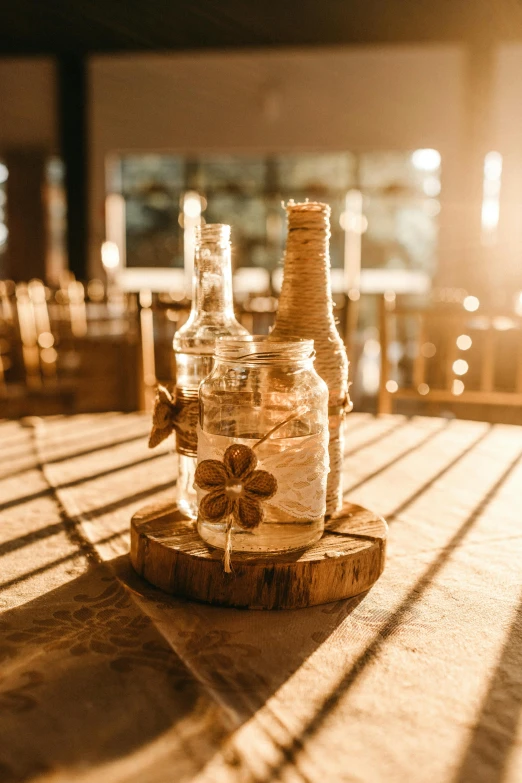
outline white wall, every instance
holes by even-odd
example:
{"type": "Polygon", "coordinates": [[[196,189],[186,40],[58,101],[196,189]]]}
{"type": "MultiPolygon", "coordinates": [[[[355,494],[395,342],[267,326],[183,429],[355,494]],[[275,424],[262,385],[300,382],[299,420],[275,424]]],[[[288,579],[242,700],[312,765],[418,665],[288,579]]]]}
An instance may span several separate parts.
{"type": "Polygon", "coordinates": [[[404,149],[435,147],[443,154],[443,203],[440,238],[441,258],[457,252],[462,241],[453,210],[462,200],[459,150],[464,142],[464,91],[465,53],[457,46],[396,46],[380,48],[323,49],[178,55],[95,56],[90,64],[91,210],[91,272],[98,270],[100,245],[104,238],[104,160],[110,152],[148,150],[190,152],[213,151],[257,152],[404,149]]]}
{"type": "Polygon", "coordinates": [[[58,147],[56,98],[56,70],[54,62],[48,58],[0,58],[0,155],[3,150],[18,147],[40,147],[55,153],[58,147]]]}

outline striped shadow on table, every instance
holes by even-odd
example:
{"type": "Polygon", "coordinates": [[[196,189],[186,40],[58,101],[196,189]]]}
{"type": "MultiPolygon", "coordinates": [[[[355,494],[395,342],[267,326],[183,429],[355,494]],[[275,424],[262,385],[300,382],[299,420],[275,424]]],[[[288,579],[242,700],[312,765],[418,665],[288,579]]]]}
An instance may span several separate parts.
{"type": "MultiPolygon", "coordinates": [[[[282,744],[274,738],[274,744],[281,757],[281,761],[271,766],[262,777],[256,777],[256,783],[272,783],[289,767],[295,764],[307,741],[317,734],[327,718],[367,667],[381,652],[386,642],[398,629],[403,619],[415,604],[420,602],[428,588],[470,531],[504,484],[522,461],[522,452],[519,452],[509,464],[453,535],[444,548],[410,590],[405,598],[387,620],[373,640],[359,656],[349,670],[330,692],[314,715],[297,736],[293,737],[289,743],[282,744]]],[[[518,687],[514,700],[516,713],[520,712],[520,698],[522,694],[522,688],[518,687]]],[[[458,783],[479,783],[480,779],[462,776],[458,783]]],[[[499,688],[493,683],[491,690],[492,697],[498,693],[499,688]]],[[[499,777],[487,778],[488,781],[501,781],[499,777]]],[[[508,751],[512,739],[504,743],[508,751]]],[[[485,731],[485,720],[487,713],[483,712],[484,717],[483,726],[485,731]]],[[[512,655],[509,639],[506,643],[512,655]]],[[[488,710],[488,699],[484,707],[488,710]]],[[[476,748],[472,742],[472,751],[476,748]]]]}
{"type": "Polygon", "coordinates": [[[478,718],[472,731],[469,743],[457,774],[454,779],[454,783],[500,783],[505,779],[510,752],[516,741],[522,712],[522,645],[522,596],[521,596],[487,692],[480,709],[478,718]]]}

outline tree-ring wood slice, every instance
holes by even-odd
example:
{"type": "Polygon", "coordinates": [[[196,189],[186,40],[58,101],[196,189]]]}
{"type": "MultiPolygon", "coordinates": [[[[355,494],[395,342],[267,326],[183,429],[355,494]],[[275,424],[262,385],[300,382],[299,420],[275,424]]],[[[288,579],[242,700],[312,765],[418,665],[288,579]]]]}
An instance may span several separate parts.
{"type": "Polygon", "coordinates": [[[209,546],[199,537],[195,525],[171,502],[146,506],[133,516],[131,522],[131,561],[135,570],[150,583],[170,594],[221,606],[255,609],[292,609],[326,603],[354,596],[366,591],[375,583],[384,569],[387,532],[387,524],[383,518],[360,506],[348,503],[327,524],[321,540],[308,549],[272,555],[261,556],[256,553],[232,553],[232,574],[226,574],[223,569],[223,551],[209,546]]]}

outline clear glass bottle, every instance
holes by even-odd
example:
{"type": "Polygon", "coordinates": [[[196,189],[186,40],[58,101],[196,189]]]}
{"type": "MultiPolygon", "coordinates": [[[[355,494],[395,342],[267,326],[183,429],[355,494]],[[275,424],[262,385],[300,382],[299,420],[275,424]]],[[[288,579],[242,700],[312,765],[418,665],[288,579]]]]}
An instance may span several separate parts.
{"type": "MultiPolygon", "coordinates": [[[[277,343],[258,336],[240,339],[224,338],[217,340],[214,368],[200,387],[200,428],[198,434],[198,466],[205,460],[222,461],[227,448],[233,444],[243,444],[253,450],[257,459],[256,470],[264,470],[271,474],[267,493],[248,483],[249,470],[230,475],[223,485],[210,490],[232,498],[240,498],[244,487],[248,498],[254,499],[254,517],[262,504],[262,522],[249,529],[230,512],[227,518],[213,519],[203,517],[204,505],[199,507],[198,532],[208,544],[227,550],[227,532],[231,530],[231,551],[267,553],[300,549],[311,545],[321,537],[324,527],[328,465],[328,387],[314,370],[313,340],[293,340],[277,343]],[[277,486],[276,494],[270,492],[270,486],[277,486]]],[[[200,500],[208,493],[198,486],[200,500]]],[[[224,499],[217,498],[218,506],[224,499]]]]}
{"type": "MultiPolygon", "coordinates": [[[[234,315],[232,285],[230,226],[222,224],[206,224],[196,228],[192,307],[189,319],[175,334],[173,342],[176,366],[176,398],[186,400],[188,404],[197,400],[199,385],[212,369],[214,348],[218,336],[237,336],[248,335],[248,331],[238,323],[234,315]]],[[[176,447],[178,454],[177,500],[179,508],[194,519],[197,514],[197,499],[193,485],[197,453],[191,441],[178,438],[176,447]]]]}

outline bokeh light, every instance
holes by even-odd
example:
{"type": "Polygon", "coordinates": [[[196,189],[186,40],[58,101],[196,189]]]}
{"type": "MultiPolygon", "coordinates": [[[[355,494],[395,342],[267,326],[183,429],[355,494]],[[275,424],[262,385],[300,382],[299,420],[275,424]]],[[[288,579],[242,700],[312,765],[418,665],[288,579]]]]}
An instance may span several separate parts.
{"type": "Polygon", "coordinates": [[[431,342],[427,342],[422,345],[420,350],[423,357],[428,358],[432,358],[436,353],[436,346],[431,342]]]}
{"type": "Polygon", "coordinates": [[[370,338],[365,341],[364,346],[364,354],[369,357],[379,357],[381,348],[380,343],[377,339],[370,338]]]}
{"type": "Polygon", "coordinates": [[[466,334],[462,334],[457,337],[456,344],[459,349],[464,351],[469,349],[472,344],[472,338],[466,334]]]}
{"type": "Polygon", "coordinates": [[[441,186],[440,181],[438,177],[433,175],[425,178],[422,187],[425,194],[430,197],[435,197],[439,195],[441,191],[441,186]]]}
{"type": "Polygon", "coordinates": [[[453,362],[453,371],[455,374],[460,376],[466,374],[469,368],[468,362],[463,359],[459,359],[453,362]]]}
{"type": "Polygon", "coordinates": [[[480,303],[479,299],[475,296],[469,295],[464,298],[463,305],[464,309],[469,312],[473,312],[479,309],[480,303]]]}
{"type": "Polygon", "coordinates": [[[484,160],[484,176],[489,180],[499,180],[502,174],[503,157],[498,151],[492,151],[487,153],[484,160]]]}
{"type": "Polygon", "coordinates": [[[464,392],[465,386],[462,380],[458,379],[454,379],[452,386],[452,394],[456,396],[460,395],[464,392]]]}
{"type": "Polygon", "coordinates": [[[507,331],[516,327],[516,323],[511,318],[504,316],[497,316],[492,319],[492,324],[493,328],[499,331],[507,331]]]}
{"type": "Polygon", "coordinates": [[[434,149],[426,148],[428,149],[419,149],[414,151],[411,158],[413,166],[417,169],[421,171],[433,172],[439,169],[441,162],[441,157],[439,152],[434,149]]]}
{"type": "Polygon", "coordinates": [[[45,349],[50,348],[54,345],[54,338],[51,332],[46,331],[41,333],[38,337],[38,342],[41,348],[45,349]]]}
{"type": "Polygon", "coordinates": [[[57,352],[54,348],[50,347],[48,348],[44,348],[41,352],[41,358],[44,363],[48,363],[50,364],[56,362],[57,358],[57,352]]]}
{"type": "Polygon", "coordinates": [[[102,243],[101,252],[102,264],[107,269],[114,269],[119,266],[120,258],[119,249],[116,243],[111,241],[106,241],[102,243]]]}
{"type": "Polygon", "coordinates": [[[197,192],[190,191],[185,194],[183,201],[183,212],[186,217],[194,219],[198,218],[201,214],[202,208],[201,198],[197,192]]]}

